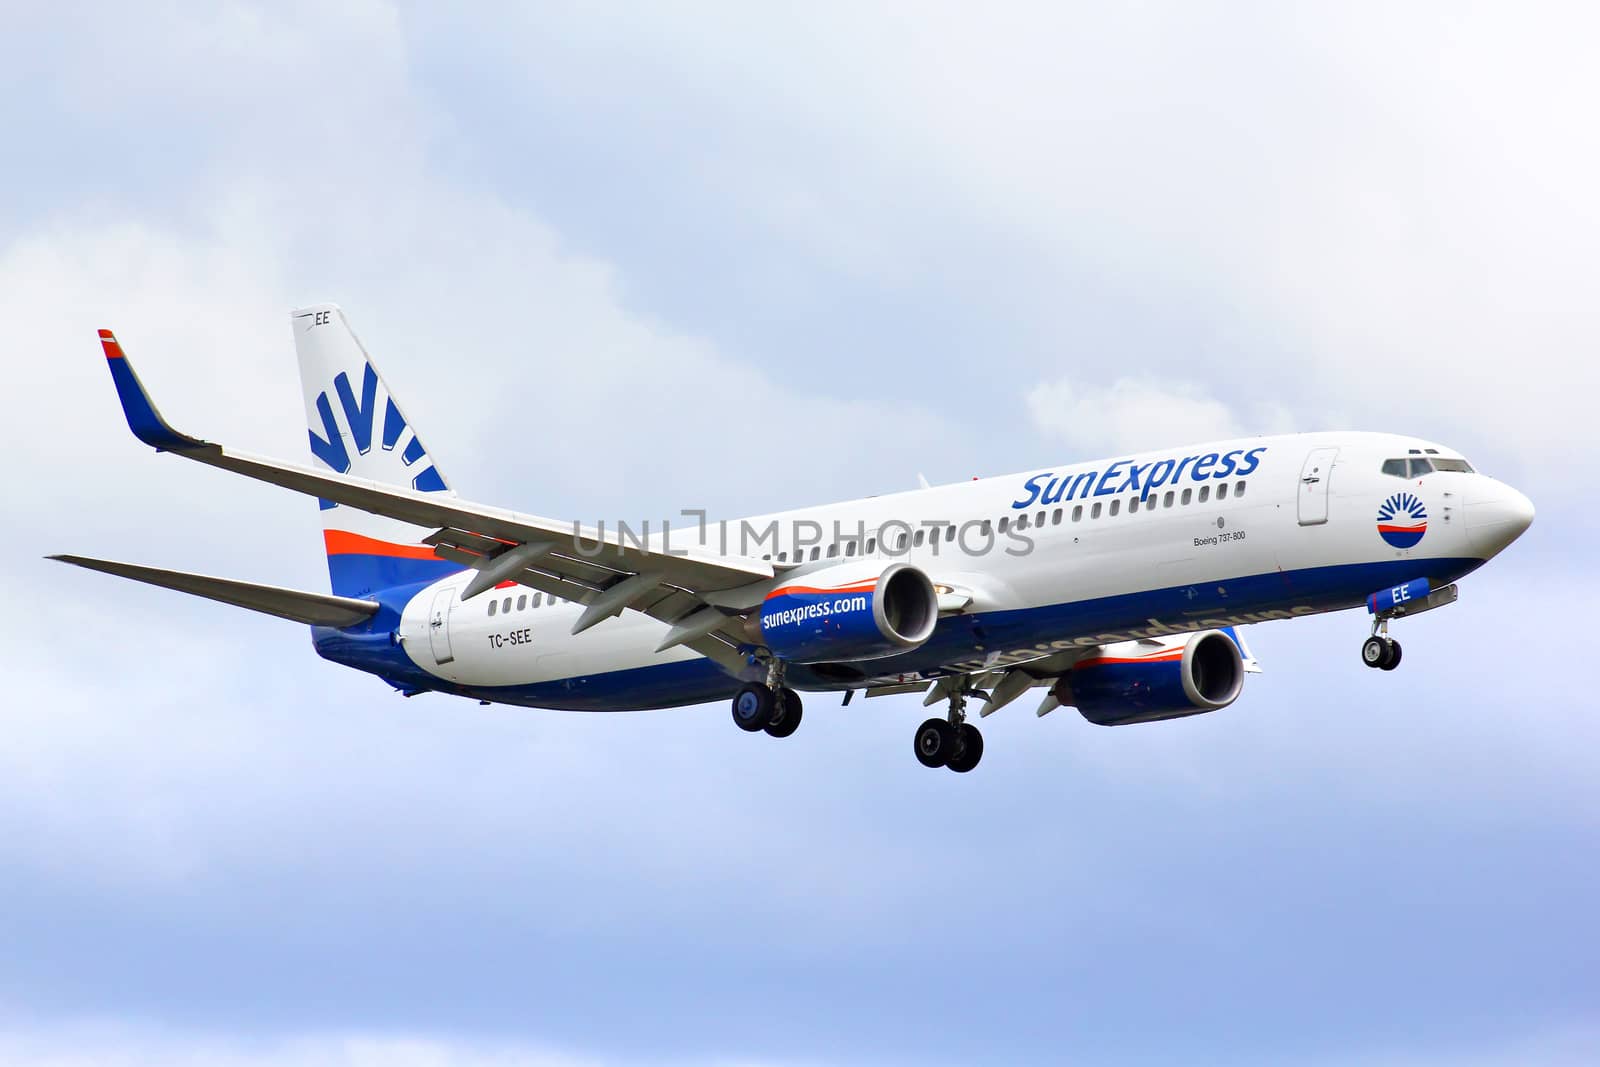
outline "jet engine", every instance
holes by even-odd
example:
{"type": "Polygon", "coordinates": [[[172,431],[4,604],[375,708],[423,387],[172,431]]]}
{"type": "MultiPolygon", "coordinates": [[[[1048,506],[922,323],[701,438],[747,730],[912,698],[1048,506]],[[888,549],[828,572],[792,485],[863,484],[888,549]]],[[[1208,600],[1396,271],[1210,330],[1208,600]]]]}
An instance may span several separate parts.
{"type": "Polygon", "coordinates": [[[1051,693],[1064,705],[1076,706],[1085,719],[1097,725],[1118,725],[1157,721],[1217,710],[1231,704],[1242,691],[1245,670],[1239,645],[1224,631],[1212,630],[1168,638],[1127,642],[1103,646],[1095,656],[1083,660],[1059,680],[1051,693]]]}
{"type": "Polygon", "coordinates": [[[880,658],[921,646],[931,635],[938,620],[937,596],[931,581],[921,570],[908,564],[863,560],[793,576],[768,593],[757,615],[761,641],[777,656],[792,663],[842,662],[880,658]]]}

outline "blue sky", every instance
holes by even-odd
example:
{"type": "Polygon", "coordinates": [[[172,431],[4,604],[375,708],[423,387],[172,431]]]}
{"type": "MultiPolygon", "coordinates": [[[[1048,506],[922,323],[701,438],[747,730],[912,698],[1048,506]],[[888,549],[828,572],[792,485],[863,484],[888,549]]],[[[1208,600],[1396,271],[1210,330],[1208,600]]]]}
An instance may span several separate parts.
{"type": "Polygon", "coordinates": [[[1592,15],[1575,7],[1454,5],[1021,7],[811,5],[802,16],[705,3],[610,14],[582,5],[426,10],[358,0],[312,5],[78,6],[13,14],[0,48],[0,123],[11,149],[0,182],[0,354],[18,399],[7,416],[6,725],[0,739],[0,1063],[312,1064],[1054,1063],[1575,1064],[1600,1060],[1598,726],[1580,636],[1596,584],[1589,465],[1599,450],[1592,252],[1600,243],[1592,15]],[[1503,558],[1465,583],[1458,607],[1404,624],[1405,667],[1381,677],[1356,662],[1364,621],[1345,615],[1254,628],[1266,670],[1232,709],[1179,722],[1114,730],[1008,710],[987,721],[984,767],[962,778],[923,771],[909,753],[918,701],[809,702],[806,726],[784,744],[740,734],[720,706],[618,717],[542,713],[398,696],[314,658],[302,629],[46,564],[45,552],[80,551],[309,588],[324,586],[315,510],[293,496],[147,453],[126,436],[91,331],[112,325],[178,425],[249,450],[297,458],[305,448],[287,309],[319,299],[341,302],[456,487],[469,497],[561,517],[753,512],[1242,432],[1348,427],[1408,431],[1447,441],[1536,500],[1539,521],[1503,558]]]}

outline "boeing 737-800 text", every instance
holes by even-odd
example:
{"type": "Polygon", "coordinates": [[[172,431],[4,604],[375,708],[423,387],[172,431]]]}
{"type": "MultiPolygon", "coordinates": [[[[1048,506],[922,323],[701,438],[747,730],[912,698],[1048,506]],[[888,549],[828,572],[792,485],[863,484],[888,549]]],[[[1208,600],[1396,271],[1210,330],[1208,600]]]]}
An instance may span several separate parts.
{"type": "Polygon", "coordinates": [[[99,336],[129,425],[145,445],[319,498],[331,596],[71,555],[52,558],[308,624],[322,657],[376,675],[408,696],[429,691],[532,707],[573,710],[646,710],[730,698],[737,726],[784,738],[801,723],[801,692],[919,693],[947,710],[916,729],[914,752],[924,765],[969,772],[982,756],[982,736],[966,716],[972,698],[986,715],[1039,688],[1039,716],[1068,705],[1099,726],[1151,722],[1229,706],[1255,666],[1239,626],[1365,606],[1372,626],[1360,652],[1366,665],[1390,671],[1402,658],[1389,622],[1455,602],[1458,581],[1511,544],[1534,518],[1529,499],[1437,443],[1384,433],[1315,433],[1214,442],[718,523],[586,527],[459,500],[336,305],[318,305],[292,313],[313,465],[304,467],[236,452],[176,431],[159,414],[110,330],[99,336]]]}

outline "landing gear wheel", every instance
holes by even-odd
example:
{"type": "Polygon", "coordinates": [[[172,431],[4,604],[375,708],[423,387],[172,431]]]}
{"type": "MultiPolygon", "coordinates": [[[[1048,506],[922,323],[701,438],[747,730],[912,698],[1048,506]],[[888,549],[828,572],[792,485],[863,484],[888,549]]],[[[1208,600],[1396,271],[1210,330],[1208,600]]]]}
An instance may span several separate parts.
{"type": "Polygon", "coordinates": [[[741,688],[732,702],[732,714],[735,724],[747,732],[755,732],[765,729],[773,719],[775,707],[775,697],[773,691],[766,686],[758,683],[750,683],[741,688]]]}
{"type": "Polygon", "coordinates": [[[1387,642],[1388,646],[1388,657],[1378,666],[1385,671],[1392,671],[1399,666],[1402,656],[1402,650],[1399,642],[1391,639],[1387,642]]]}
{"type": "Polygon", "coordinates": [[[794,690],[785,687],[778,690],[771,721],[766,725],[765,730],[771,737],[782,738],[792,735],[800,724],[802,717],[802,700],[794,690]]]}
{"type": "Polygon", "coordinates": [[[934,768],[945,766],[959,748],[956,728],[945,719],[930,718],[919,727],[914,738],[915,753],[918,760],[925,767],[934,768]]]}
{"type": "Polygon", "coordinates": [[[957,730],[958,739],[957,754],[950,759],[947,764],[948,768],[957,773],[967,773],[977,766],[983,754],[983,740],[980,731],[969,723],[963,723],[957,730]]]}
{"type": "Polygon", "coordinates": [[[1370,668],[1381,668],[1390,657],[1389,648],[1390,642],[1383,638],[1374,636],[1367,639],[1363,644],[1361,654],[1363,663],[1370,668]]]}

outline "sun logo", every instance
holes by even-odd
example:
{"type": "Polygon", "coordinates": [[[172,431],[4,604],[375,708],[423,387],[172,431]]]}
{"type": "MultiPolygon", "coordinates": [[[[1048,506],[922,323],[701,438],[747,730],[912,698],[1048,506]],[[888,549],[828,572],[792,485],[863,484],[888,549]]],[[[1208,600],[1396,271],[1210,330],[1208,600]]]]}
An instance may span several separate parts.
{"type": "Polygon", "coordinates": [[[1421,541],[1427,530],[1427,512],[1421,501],[1412,493],[1397,493],[1385,500],[1379,510],[1376,521],[1379,534],[1386,543],[1397,549],[1410,549],[1421,541]]]}
{"type": "MultiPolygon", "coordinates": [[[[359,397],[347,373],[341,371],[335,376],[332,389],[319,393],[314,402],[325,436],[319,436],[315,428],[309,430],[311,453],[337,474],[351,473],[403,485],[408,479],[413,489],[423,492],[445,491],[448,487],[428,456],[421,441],[410,428],[392,397],[383,396],[381,429],[379,423],[378,375],[370,363],[364,364],[359,397]],[[400,462],[395,470],[361,459],[370,455],[375,459],[398,449],[400,462]],[[342,432],[328,394],[335,394],[348,426],[348,434],[342,432]],[[374,438],[382,451],[373,454],[374,438]]],[[[338,506],[326,500],[319,502],[324,511],[338,506]]]]}

